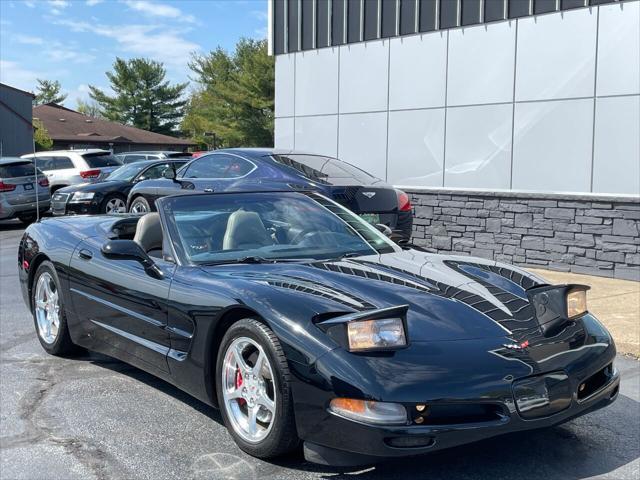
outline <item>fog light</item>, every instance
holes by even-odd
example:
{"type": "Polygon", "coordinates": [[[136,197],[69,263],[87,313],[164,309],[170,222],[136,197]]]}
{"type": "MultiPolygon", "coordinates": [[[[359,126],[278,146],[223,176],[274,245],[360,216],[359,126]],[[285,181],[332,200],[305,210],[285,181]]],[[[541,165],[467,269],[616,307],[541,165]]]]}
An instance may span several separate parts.
{"type": "Polygon", "coordinates": [[[409,437],[398,437],[385,439],[385,441],[389,446],[397,448],[413,448],[428,447],[434,444],[434,440],[432,437],[424,436],[413,436],[409,437]]]}
{"type": "Polygon", "coordinates": [[[359,421],[366,423],[387,425],[398,424],[405,424],[407,420],[407,416],[405,407],[399,404],[393,403],[369,401],[344,398],[335,398],[330,403],[330,410],[334,413],[349,419],[359,421]]]}
{"type": "Polygon", "coordinates": [[[424,418],[420,416],[421,417],[416,417],[414,420],[414,422],[418,424],[422,424],[424,422],[424,418]]]}
{"type": "Polygon", "coordinates": [[[416,407],[415,407],[418,412],[423,412],[428,407],[425,405],[416,405],[416,407]]]}

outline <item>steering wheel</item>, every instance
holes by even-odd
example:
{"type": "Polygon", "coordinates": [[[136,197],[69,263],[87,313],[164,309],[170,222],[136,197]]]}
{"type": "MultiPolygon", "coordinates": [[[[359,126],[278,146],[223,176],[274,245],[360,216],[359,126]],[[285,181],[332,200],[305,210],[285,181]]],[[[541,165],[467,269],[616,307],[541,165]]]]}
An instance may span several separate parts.
{"type": "Polygon", "coordinates": [[[312,234],[317,233],[314,227],[307,227],[298,233],[291,239],[290,243],[296,245],[294,244],[298,244],[304,240],[308,235],[312,234]]]}

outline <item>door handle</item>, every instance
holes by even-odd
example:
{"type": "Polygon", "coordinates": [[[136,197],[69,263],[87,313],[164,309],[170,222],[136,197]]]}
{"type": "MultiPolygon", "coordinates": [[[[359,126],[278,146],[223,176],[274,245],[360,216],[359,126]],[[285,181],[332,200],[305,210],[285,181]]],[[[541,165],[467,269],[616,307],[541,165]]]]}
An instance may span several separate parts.
{"type": "Polygon", "coordinates": [[[93,254],[92,253],[92,252],[86,249],[81,249],[79,252],[79,256],[81,259],[88,260],[92,259],[93,254]]]}

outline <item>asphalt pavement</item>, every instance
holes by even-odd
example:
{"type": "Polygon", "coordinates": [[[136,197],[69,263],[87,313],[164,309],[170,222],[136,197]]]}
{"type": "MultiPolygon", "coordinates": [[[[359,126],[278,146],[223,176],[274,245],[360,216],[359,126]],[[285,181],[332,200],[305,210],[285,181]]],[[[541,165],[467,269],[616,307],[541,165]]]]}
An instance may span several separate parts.
{"type": "Polygon", "coordinates": [[[37,341],[32,318],[22,300],[17,279],[17,247],[23,229],[17,222],[0,222],[0,479],[160,479],[183,478],[206,479],[349,479],[502,479],[640,479],[640,363],[636,360],[619,356],[616,363],[622,377],[619,399],[609,407],[554,428],[513,434],[424,456],[384,463],[374,467],[346,470],[319,466],[305,462],[300,452],[269,463],[255,459],[240,451],[225,430],[218,412],[155,377],[113,359],[95,354],[72,360],[47,356],[37,341]]]}

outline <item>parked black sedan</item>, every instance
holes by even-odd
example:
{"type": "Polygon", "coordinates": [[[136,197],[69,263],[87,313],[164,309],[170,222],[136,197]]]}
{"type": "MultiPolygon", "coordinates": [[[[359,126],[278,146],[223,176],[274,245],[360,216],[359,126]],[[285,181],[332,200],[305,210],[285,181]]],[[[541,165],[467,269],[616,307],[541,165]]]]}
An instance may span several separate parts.
{"type": "Polygon", "coordinates": [[[613,364],[616,350],[610,334],[588,310],[584,285],[553,285],[516,267],[476,258],[439,255],[401,248],[352,212],[316,192],[280,191],[174,195],[157,200],[159,211],[139,216],[96,216],[51,218],[27,228],[18,251],[19,277],[25,302],[33,313],[36,333],[44,350],[55,355],[69,355],[79,346],[119,358],[172,383],[206,403],[219,407],[230,434],[244,452],[267,459],[295,449],[302,440],[307,460],[331,464],[368,463],[385,458],[421,454],[506,433],[556,425],[610,404],[618,395],[619,376],[613,364]]]}
{"type": "Polygon", "coordinates": [[[180,168],[189,160],[184,158],[179,160],[172,160],[168,159],[141,161],[123,166],[112,172],[103,180],[96,183],[86,183],[63,188],[56,191],[52,198],[51,208],[53,215],[78,214],[125,213],[127,196],[134,185],[144,180],[161,178],[164,171],[169,168],[180,168]]]}
{"type": "Polygon", "coordinates": [[[320,192],[355,212],[374,225],[383,224],[392,230],[396,241],[409,241],[412,232],[413,214],[410,199],[408,195],[361,169],[341,160],[326,156],[295,151],[289,151],[266,148],[235,148],[208,152],[193,160],[176,174],[176,178],[140,182],[131,190],[128,200],[128,210],[137,213],[155,211],[154,201],[158,198],[185,190],[216,192],[235,188],[240,186],[265,184],[308,189],[320,192]]]}

